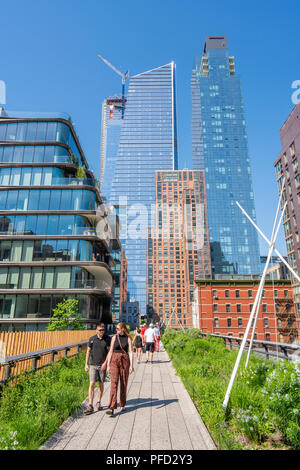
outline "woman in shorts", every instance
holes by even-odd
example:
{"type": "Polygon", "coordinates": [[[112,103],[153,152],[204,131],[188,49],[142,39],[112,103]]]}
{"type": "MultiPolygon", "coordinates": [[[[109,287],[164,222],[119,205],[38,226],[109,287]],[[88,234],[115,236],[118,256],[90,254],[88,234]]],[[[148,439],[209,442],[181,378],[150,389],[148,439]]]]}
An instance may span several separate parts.
{"type": "Polygon", "coordinates": [[[140,363],[140,359],[142,350],[143,342],[143,338],[141,333],[141,329],[137,327],[136,330],[135,336],[133,342],[133,346],[137,347],[136,348],[137,356],[137,363],[140,363]]]}

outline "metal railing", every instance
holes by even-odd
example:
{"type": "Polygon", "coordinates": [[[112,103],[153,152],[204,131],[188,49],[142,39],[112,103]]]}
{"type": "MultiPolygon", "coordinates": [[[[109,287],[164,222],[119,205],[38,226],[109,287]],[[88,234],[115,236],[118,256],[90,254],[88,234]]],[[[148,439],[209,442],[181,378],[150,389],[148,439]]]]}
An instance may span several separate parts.
{"type": "MultiPolygon", "coordinates": [[[[109,294],[111,294],[111,286],[104,281],[100,280],[86,280],[70,279],[68,285],[60,286],[55,284],[50,287],[41,286],[43,284],[37,285],[30,285],[25,289],[94,289],[104,291],[109,294]]],[[[5,284],[0,284],[0,289],[22,289],[26,288],[17,283],[9,283],[5,284]]]]}
{"type": "Polygon", "coordinates": [[[1,360],[0,364],[0,368],[5,368],[5,374],[4,379],[0,381],[0,387],[9,383],[13,378],[17,378],[20,374],[16,375],[11,374],[13,370],[17,364],[30,360],[31,360],[31,367],[24,367],[23,371],[36,371],[41,369],[55,362],[55,357],[58,353],[62,351],[64,352],[63,357],[73,357],[79,353],[83,347],[88,344],[88,340],[84,340],[79,342],[68,344],[41,350],[35,351],[13,356],[8,356],[1,360]],[[40,366],[38,364],[41,359],[46,356],[50,356],[50,361],[40,366]],[[72,355],[68,355],[68,353],[72,348],[76,348],[76,352],[72,355]]]}
{"type": "MultiPolygon", "coordinates": [[[[263,340],[253,340],[253,344],[252,348],[253,352],[264,355],[269,360],[271,356],[273,357],[277,357],[281,359],[294,360],[295,352],[299,357],[300,361],[300,345],[294,344],[267,341],[263,340]]],[[[225,345],[230,348],[228,349],[239,348],[243,338],[230,336],[221,335],[213,334],[201,333],[202,337],[211,336],[211,337],[220,338],[224,340],[225,345]]],[[[250,342],[250,338],[246,344],[245,349],[248,349],[250,342]]]]}

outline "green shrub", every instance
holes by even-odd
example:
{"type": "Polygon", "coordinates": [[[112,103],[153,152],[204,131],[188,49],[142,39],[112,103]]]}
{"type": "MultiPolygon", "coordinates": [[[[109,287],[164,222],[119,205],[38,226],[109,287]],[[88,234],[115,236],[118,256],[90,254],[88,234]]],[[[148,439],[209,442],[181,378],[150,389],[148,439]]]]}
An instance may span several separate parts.
{"type": "Polygon", "coordinates": [[[14,385],[4,387],[0,402],[0,444],[9,449],[13,449],[16,440],[18,449],[38,449],[43,443],[62,423],[68,416],[74,412],[86,397],[88,388],[88,374],[84,371],[85,356],[84,352],[74,358],[70,359],[65,358],[49,366],[40,373],[24,373],[14,385]],[[16,433],[12,441],[12,433],[16,433]]]}
{"type": "Polygon", "coordinates": [[[177,372],[190,394],[194,399],[200,414],[216,443],[223,449],[265,448],[265,443],[273,433],[280,431],[286,442],[280,442],[281,447],[288,445],[300,449],[300,395],[299,391],[300,367],[283,360],[277,364],[262,359],[254,354],[251,355],[248,368],[244,368],[246,356],[243,355],[238,374],[231,392],[230,400],[226,412],[222,409],[222,405],[232,371],[239,351],[226,348],[222,339],[209,336],[201,340],[201,332],[197,330],[176,331],[171,329],[167,329],[162,340],[177,372]]]}

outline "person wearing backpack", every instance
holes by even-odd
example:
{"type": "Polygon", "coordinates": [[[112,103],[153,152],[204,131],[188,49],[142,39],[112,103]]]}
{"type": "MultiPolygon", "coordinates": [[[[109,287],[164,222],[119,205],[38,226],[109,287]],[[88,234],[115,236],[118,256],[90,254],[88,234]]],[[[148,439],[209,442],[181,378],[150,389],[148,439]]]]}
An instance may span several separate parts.
{"type": "Polygon", "coordinates": [[[110,398],[108,406],[109,409],[106,413],[112,417],[117,406],[117,397],[118,383],[120,379],[120,403],[121,411],[125,411],[127,388],[129,374],[133,372],[133,350],[131,338],[125,323],[118,323],[116,330],[117,334],[112,338],[110,350],[107,359],[107,370],[110,375],[111,381],[110,398]]]}
{"type": "Polygon", "coordinates": [[[93,413],[94,389],[96,381],[99,381],[98,396],[98,400],[96,404],[96,411],[100,411],[102,409],[101,400],[103,393],[107,362],[107,357],[110,346],[110,337],[105,334],[105,327],[104,323],[99,323],[96,328],[96,335],[92,336],[89,340],[86,354],[85,369],[90,374],[89,397],[89,403],[88,408],[83,412],[86,415],[93,413]],[[90,366],[89,363],[89,358],[90,360],[90,366]]]}

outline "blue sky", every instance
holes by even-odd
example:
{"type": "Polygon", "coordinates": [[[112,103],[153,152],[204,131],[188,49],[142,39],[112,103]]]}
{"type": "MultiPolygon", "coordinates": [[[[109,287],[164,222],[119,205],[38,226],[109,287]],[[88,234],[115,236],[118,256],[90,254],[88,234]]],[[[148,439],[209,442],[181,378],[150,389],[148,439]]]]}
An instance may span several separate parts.
{"type": "MultiPolygon", "coordinates": [[[[15,0],[1,4],[0,80],[7,82],[7,109],[29,111],[64,111],[71,114],[89,163],[98,175],[100,141],[101,105],[104,98],[121,91],[121,78],[96,57],[100,53],[123,71],[129,70],[132,75],[167,63],[172,60],[176,61],[179,149],[180,167],[191,167],[191,135],[190,130],[191,108],[190,79],[194,55],[202,52],[206,35],[227,34],[230,55],[235,56],[236,72],[241,75],[253,176],[253,181],[258,224],[269,235],[277,203],[277,194],[273,163],[281,148],[279,129],[293,107],[291,99],[293,80],[300,80],[299,52],[300,48],[299,30],[300,4],[299,0],[248,1],[234,0],[210,2],[199,0],[65,0],[38,1],[34,0],[15,0]]],[[[281,231],[278,247],[285,255],[285,245],[281,231]]],[[[266,252],[266,244],[261,241],[262,253],[266,252]]]]}

